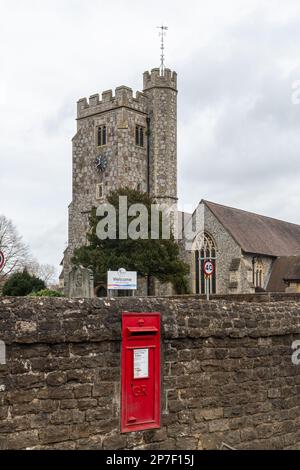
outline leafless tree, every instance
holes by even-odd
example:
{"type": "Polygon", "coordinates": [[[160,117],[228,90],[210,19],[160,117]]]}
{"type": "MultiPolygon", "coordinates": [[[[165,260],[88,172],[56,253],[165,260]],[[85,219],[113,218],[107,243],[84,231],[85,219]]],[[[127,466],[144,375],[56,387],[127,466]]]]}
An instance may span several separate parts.
{"type": "Polygon", "coordinates": [[[12,272],[18,271],[24,268],[29,258],[29,252],[28,248],[18,233],[16,228],[13,224],[11,220],[7,219],[4,215],[0,215],[0,251],[2,251],[5,259],[4,264],[0,272],[0,283],[1,285],[12,272]]]}
{"type": "Polygon", "coordinates": [[[43,280],[47,286],[48,286],[56,281],[56,270],[54,266],[49,264],[40,264],[37,260],[33,259],[31,259],[31,260],[27,262],[26,267],[27,270],[30,274],[35,276],[43,280]]]}

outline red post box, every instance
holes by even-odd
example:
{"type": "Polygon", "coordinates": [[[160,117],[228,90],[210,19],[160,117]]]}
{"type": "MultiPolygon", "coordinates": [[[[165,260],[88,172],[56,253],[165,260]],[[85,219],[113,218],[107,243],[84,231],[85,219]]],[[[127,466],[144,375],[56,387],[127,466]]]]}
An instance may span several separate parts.
{"type": "Polygon", "coordinates": [[[151,429],[160,427],[160,322],[160,313],[126,313],[122,313],[122,400],[121,423],[121,432],[131,432],[141,430],[151,429]]]}

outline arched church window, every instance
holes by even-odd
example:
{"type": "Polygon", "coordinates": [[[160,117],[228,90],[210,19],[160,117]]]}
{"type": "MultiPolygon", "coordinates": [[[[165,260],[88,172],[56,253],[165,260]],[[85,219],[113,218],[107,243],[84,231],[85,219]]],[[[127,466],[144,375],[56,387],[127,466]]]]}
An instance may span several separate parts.
{"type": "Polygon", "coordinates": [[[255,287],[258,288],[264,288],[264,266],[262,261],[260,258],[256,258],[254,266],[254,279],[255,287]]]}
{"type": "Polygon", "coordinates": [[[262,270],[260,270],[259,273],[259,287],[263,287],[262,282],[262,270]]]}
{"type": "Polygon", "coordinates": [[[207,286],[210,294],[216,293],[216,285],[217,251],[216,246],[214,241],[212,237],[207,233],[199,233],[194,242],[193,247],[195,254],[195,289],[197,294],[207,294],[207,286]],[[208,260],[212,261],[214,265],[214,271],[213,275],[209,279],[209,283],[205,283],[204,267],[204,263],[208,260]]]}
{"type": "Polygon", "coordinates": [[[140,130],[140,142],[139,144],[142,148],[144,145],[144,131],[143,127],[140,127],[139,132],[140,130]]]}
{"type": "Polygon", "coordinates": [[[142,147],[144,146],[144,127],[140,126],[136,126],[135,135],[135,142],[137,146],[142,147]]]}

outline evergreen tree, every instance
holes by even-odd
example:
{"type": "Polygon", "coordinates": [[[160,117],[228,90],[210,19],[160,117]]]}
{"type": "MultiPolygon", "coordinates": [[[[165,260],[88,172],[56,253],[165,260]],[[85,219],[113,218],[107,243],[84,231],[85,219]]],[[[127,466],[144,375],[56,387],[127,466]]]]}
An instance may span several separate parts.
{"type": "Polygon", "coordinates": [[[33,292],[40,291],[46,287],[44,281],[36,277],[31,275],[25,270],[22,272],[14,273],[6,282],[3,287],[3,291],[2,292],[4,296],[25,296],[33,292]]]}
{"type": "MultiPolygon", "coordinates": [[[[170,239],[162,239],[161,232],[161,224],[158,239],[151,239],[151,204],[156,204],[148,194],[126,188],[111,192],[106,199],[111,205],[115,207],[117,216],[116,225],[116,239],[112,239],[100,240],[97,235],[96,230],[98,222],[103,218],[96,215],[96,210],[94,207],[90,216],[90,230],[87,236],[89,244],[76,249],[74,253],[73,264],[79,264],[86,267],[90,267],[93,271],[96,281],[106,281],[106,275],[108,270],[117,270],[122,267],[129,271],[137,271],[139,275],[146,277],[151,276],[163,283],[171,282],[178,293],[186,293],[188,290],[187,275],[189,271],[188,265],[182,261],[180,257],[179,246],[171,233],[170,239]],[[142,204],[147,208],[148,214],[148,239],[139,239],[135,240],[128,238],[124,240],[119,238],[119,196],[127,196],[128,200],[128,208],[133,204],[142,204]]],[[[127,217],[128,226],[136,217],[127,217]]]]}

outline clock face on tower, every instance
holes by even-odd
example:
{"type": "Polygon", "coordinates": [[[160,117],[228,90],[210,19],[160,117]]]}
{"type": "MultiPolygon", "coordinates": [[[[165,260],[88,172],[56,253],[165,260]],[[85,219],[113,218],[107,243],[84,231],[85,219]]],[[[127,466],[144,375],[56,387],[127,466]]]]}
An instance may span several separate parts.
{"type": "Polygon", "coordinates": [[[108,162],[107,161],[107,157],[104,155],[100,155],[96,158],[95,162],[96,168],[101,172],[105,171],[108,162]]]}

